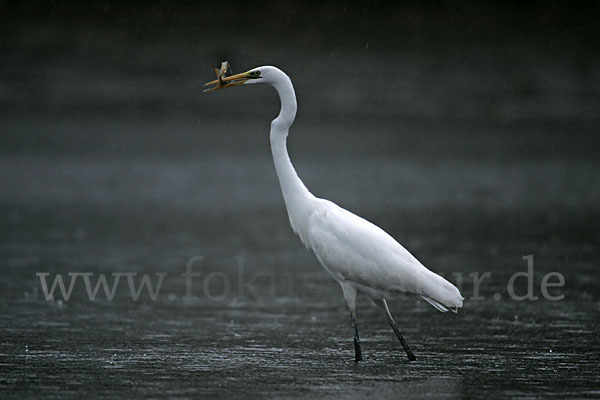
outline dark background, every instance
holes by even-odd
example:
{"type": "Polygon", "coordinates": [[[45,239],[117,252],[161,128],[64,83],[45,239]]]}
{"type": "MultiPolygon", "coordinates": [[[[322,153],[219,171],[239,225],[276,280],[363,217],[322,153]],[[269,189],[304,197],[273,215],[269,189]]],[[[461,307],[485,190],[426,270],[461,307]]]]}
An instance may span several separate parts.
{"type": "MultiPolygon", "coordinates": [[[[599,371],[593,356],[598,353],[600,180],[600,2],[236,2],[4,2],[0,2],[0,288],[0,391],[11,398],[70,397],[84,391],[99,397],[304,397],[361,398],[374,393],[382,397],[597,397],[599,371]],[[442,315],[421,302],[404,299],[391,304],[399,324],[419,361],[408,364],[383,317],[365,298],[358,306],[365,362],[354,365],[350,329],[341,292],[291,232],[270,156],[268,126],[279,107],[272,88],[255,86],[203,94],[203,85],[225,59],[236,73],[261,65],[276,65],[288,73],[295,84],[300,109],[288,141],[291,158],[309,189],[380,225],[430,268],[458,284],[455,274],[462,274],[465,305],[458,315],[442,315]],[[168,273],[158,299],[131,300],[124,285],[115,301],[89,300],[80,286],[69,301],[44,299],[36,272],[111,274],[115,272],[168,273]],[[246,298],[234,289],[218,302],[206,297],[199,279],[194,302],[184,302],[182,273],[188,260],[203,255],[202,273],[221,272],[235,281],[239,276],[236,257],[243,256],[246,274],[264,274],[268,278],[256,280],[257,295],[246,298]],[[509,298],[505,287],[512,273],[527,270],[523,255],[535,256],[535,292],[546,273],[556,271],[564,275],[563,301],[517,301],[509,298]],[[492,272],[479,290],[486,300],[468,300],[475,295],[470,273],[492,272]]],[[[516,290],[524,294],[528,285],[521,279],[516,290]]]]}
{"type": "Polygon", "coordinates": [[[226,136],[213,134],[226,113],[230,122],[250,119],[267,120],[276,108],[276,100],[258,100],[257,95],[268,96],[268,89],[215,96],[201,96],[202,83],[213,76],[212,68],[226,58],[237,72],[269,63],[284,68],[295,81],[300,102],[299,128],[313,120],[316,126],[294,137],[299,146],[309,143],[311,152],[321,149],[378,152],[384,149],[405,154],[417,151],[432,154],[427,146],[444,144],[456,156],[486,153],[485,157],[503,157],[517,150],[519,156],[574,154],[593,157],[597,149],[598,69],[598,2],[542,2],[518,2],[429,2],[369,3],[305,2],[242,3],[213,2],[205,5],[142,2],[137,5],[99,2],[83,5],[76,2],[2,2],[2,112],[4,123],[2,149],[4,153],[78,153],[138,155],[186,156],[212,150],[245,150],[264,129],[245,133],[233,128],[226,136]],[[122,125],[133,120],[149,124],[143,136],[122,125]],[[356,120],[376,139],[363,147],[356,120]],[[43,134],[26,126],[44,121],[49,125],[43,134]],[[97,131],[82,130],[77,124],[92,120],[97,131]],[[161,123],[179,125],[158,130],[161,123]],[[509,142],[510,150],[503,149],[501,142],[509,142]],[[325,122],[337,130],[324,128],[325,122]]]}

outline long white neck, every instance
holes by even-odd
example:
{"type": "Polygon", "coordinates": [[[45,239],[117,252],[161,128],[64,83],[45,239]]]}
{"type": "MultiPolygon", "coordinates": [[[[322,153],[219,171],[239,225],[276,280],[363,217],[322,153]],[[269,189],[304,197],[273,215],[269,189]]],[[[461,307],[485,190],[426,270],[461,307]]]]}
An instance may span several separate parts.
{"type": "Polygon", "coordinates": [[[315,198],[309,191],[298,176],[289,158],[286,143],[289,129],[294,121],[297,109],[296,97],[292,83],[289,77],[280,70],[276,70],[277,75],[270,79],[270,83],[277,90],[281,103],[281,109],[278,117],[273,120],[271,124],[270,138],[272,153],[277,174],[292,228],[300,237],[303,243],[308,246],[306,239],[306,227],[309,216],[314,209],[315,198]]]}

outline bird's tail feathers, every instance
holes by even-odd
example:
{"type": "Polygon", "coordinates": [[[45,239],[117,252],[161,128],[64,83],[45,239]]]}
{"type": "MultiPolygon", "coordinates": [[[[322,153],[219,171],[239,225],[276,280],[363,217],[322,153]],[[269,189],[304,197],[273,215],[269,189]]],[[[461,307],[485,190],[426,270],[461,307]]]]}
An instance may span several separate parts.
{"type": "Polygon", "coordinates": [[[442,304],[435,300],[425,296],[420,296],[421,298],[439,311],[442,312],[446,312],[450,311],[457,314],[459,306],[448,306],[448,307],[442,304]]]}
{"type": "Polygon", "coordinates": [[[448,312],[449,310],[447,307],[435,300],[425,296],[419,296],[428,303],[439,311],[442,312],[448,312]]]}
{"type": "Polygon", "coordinates": [[[454,285],[442,277],[428,270],[430,274],[427,279],[423,279],[423,284],[419,293],[420,297],[439,311],[444,312],[452,311],[452,312],[457,313],[458,309],[462,307],[464,300],[459,291],[454,285]]]}

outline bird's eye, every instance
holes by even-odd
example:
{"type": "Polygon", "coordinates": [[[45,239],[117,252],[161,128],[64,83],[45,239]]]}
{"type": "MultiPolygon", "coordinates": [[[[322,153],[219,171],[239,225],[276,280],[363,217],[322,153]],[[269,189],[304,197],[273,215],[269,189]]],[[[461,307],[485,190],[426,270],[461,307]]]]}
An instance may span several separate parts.
{"type": "Polygon", "coordinates": [[[252,71],[250,74],[251,77],[255,78],[259,78],[260,76],[260,71],[252,71]]]}

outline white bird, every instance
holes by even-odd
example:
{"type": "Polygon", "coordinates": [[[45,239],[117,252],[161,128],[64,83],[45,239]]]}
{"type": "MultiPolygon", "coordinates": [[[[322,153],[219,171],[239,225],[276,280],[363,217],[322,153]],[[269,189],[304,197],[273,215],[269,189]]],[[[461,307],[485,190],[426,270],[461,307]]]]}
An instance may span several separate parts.
{"type": "Polygon", "coordinates": [[[386,317],[411,361],[416,359],[393,319],[386,300],[399,293],[408,293],[417,295],[441,312],[456,311],[463,305],[463,298],[457,288],[445,279],[428,269],[391,236],[379,227],[327,200],[315,197],[306,187],[298,176],[289,158],[286,143],[288,131],[296,116],[297,104],[294,88],[290,78],[281,70],[272,66],[261,66],[240,74],[225,76],[227,68],[216,71],[219,79],[206,83],[207,91],[240,85],[265,83],[274,87],[280,97],[281,107],[279,114],[271,123],[270,138],[273,159],[292,229],[298,235],[305,246],[313,251],[321,265],[340,285],[350,312],[353,331],[356,362],[362,359],[356,316],[355,300],[358,292],[368,295],[385,311],[386,317]]]}

